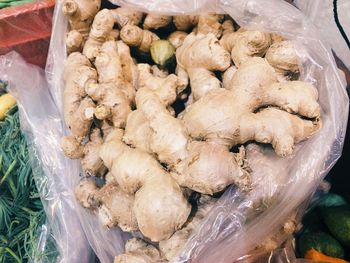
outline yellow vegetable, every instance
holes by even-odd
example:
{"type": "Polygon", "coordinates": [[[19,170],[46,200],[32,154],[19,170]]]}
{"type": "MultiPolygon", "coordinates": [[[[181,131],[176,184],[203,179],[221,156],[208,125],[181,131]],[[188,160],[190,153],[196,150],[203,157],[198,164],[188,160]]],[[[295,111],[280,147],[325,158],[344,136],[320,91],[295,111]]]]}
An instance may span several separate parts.
{"type": "Polygon", "coordinates": [[[8,94],[5,94],[0,97],[0,120],[3,120],[6,116],[7,111],[16,104],[16,100],[15,99],[12,95],[8,94]]]}
{"type": "Polygon", "coordinates": [[[305,254],[305,258],[308,259],[320,262],[331,263],[349,263],[348,261],[338,258],[330,257],[325,255],[320,252],[317,251],[313,249],[311,249],[305,254]]]}

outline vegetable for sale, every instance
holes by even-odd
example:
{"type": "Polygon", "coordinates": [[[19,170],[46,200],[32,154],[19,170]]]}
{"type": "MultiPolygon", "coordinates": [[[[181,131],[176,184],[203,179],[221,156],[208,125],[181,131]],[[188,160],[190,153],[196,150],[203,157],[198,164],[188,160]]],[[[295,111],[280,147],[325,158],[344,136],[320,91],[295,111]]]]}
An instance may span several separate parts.
{"type": "Polygon", "coordinates": [[[299,239],[299,250],[301,255],[304,256],[308,253],[307,252],[313,249],[324,254],[328,256],[339,258],[344,258],[345,253],[344,250],[338,241],[328,234],[324,232],[316,232],[314,233],[306,233],[302,235],[299,239]]]}
{"type": "Polygon", "coordinates": [[[147,243],[140,239],[135,238],[131,238],[133,239],[128,240],[125,246],[125,253],[116,257],[114,261],[114,263],[149,263],[164,262],[162,257],[160,253],[157,248],[152,245],[147,243]]]}
{"type": "Polygon", "coordinates": [[[175,52],[175,48],[169,41],[165,40],[157,40],[152,42],[150,49],[150,51],[152,59],[157,65],[164,66],[170,62],[174,58],[175,52]]]}
{"type": "MultiPolygon", "coordinates": [[[[107,228],[117,226],[126,231],[139,231],[146,240],[132,239],[127,242],[125,254],[116,257],[115,262],[159,262],[172,259],[178,254],[217,201],[211,195],[220,195],[229,185],[235,185],[237,190],[249,194],[261,185],[254,183],[244,147],[247,143],[271,144],[276,154],[282,158],[293,153],[295,145],[309,138],[321,128],[321,109],[318,103],[318,91],[312,84],[298,80],[300,60],[293,43],[266,32],[241,28],[236,31],[235,22],[219,14],[204,14],[197,16],[168,16],[148,13],[141,24],[144,14],[123,7],[112,10],[104,9],[93,15],[86,24],[92,24],[89,34],[81,41],[84,45],[71,45],[71,50],[82,50],[83,54],[75,52],[69,55],[65,70],[65,120],[72,133],[61,140],[63,149],[69,158],[80,158],[86,175],[102,178],[83,178],[74,192],[81,205],[94,211],[107,228]],[[117,33],[114,28],[119,28],[121,40],[117,41],[117,33]],[[192,197],[200,195],[199,201],[195,202],[192,197]]],[[[264,245],[267,250],[275,246],[281,237],[294,231],[296,226],[292,218],[281,229],[277,236],[269,237],[264,245]]],[[[257,198],[252,207],[259,207],[262,199],[257,198]]],[[[72,31],[76,29],[71,22],[72,31]]]]}
{"type": "Polygon", "coordinates": [[[305,254],[305,258],[311,260],[319,262],[330,263],[349,263],[348,261],[338,258],[327,256],[322,253],[317,251],[313,249],[311,249],[305,254]]]}
{"type": "Polygon", "coordinates": [[[10,94],[7,93],[0,96],[0,121],[5,119],[7,113],[9,109],[16,105],[16,101],[14,97],[10,94]]]}
{"type": "Polygon", "coordinates": [[[137,26],[133,25],[127,25],[122,28],[120,33],[120,37],[124,42],[130,46],[137,47],[138,47],[141,52],[149,52],[149,50],[153,41],[158,40],[159,38],[156,34],[148,30],[145,30],[137,26]]]}

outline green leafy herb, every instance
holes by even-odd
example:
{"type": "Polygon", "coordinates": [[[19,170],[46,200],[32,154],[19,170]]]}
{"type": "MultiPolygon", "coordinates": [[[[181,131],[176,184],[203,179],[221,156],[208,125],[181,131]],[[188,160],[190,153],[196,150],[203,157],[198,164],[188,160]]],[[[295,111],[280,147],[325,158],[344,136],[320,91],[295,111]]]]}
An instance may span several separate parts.
{"type": "Polygon", "coordinates": [[[0,263],[17,262],[26,262],[41,259],[45,262],[54,262],[57,255],[55,244],[52,237],[47,242],[44,253],[38,247],[38,239],[40,235],[42,227],[45,223],[46,218],[33,177],[32,170],[30,165],[28,151],[26,142],[20,130],[19,117],[17,108],[13,108],[4,121],[0,122],[0,263]]]}

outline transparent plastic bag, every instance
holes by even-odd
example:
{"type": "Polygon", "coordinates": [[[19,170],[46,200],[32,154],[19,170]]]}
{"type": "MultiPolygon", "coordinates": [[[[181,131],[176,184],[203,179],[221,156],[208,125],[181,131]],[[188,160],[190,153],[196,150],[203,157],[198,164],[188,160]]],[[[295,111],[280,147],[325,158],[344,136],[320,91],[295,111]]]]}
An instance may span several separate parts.
{"type": "MultiPolygon", "coordinates": [[[[311,1],[305,0],[295,0],[294,3],[315,25],[318,28],[323,39],[334,50],[336,54],[343,62],[346,66],[349,71],[350,69],[350,50],[335,21],[334,10],[334,4],[332,0],[315,0],[311,1]]],[[[346,0],[337,0],[337,9],[338,19],[341,26],[348,38],[350,37],[350,16],[348,15],[350,11],[350,2],[346,0]]]]}
{"type": "MultiPolygon", "coordinates": [[[[344,81],[339,74],[329,49],[321,42],[316,28],[294,7],[283,1],[275,0],[229,0],[214,1],[174,0],[170,1],[158,0],[143,1],[129,0],[115,0],[115,4],[133,7],[148,12],[175,14],[213,12],[228,13],[240,26],[278,33],[304,47],[298,50],[302,61],[301,79],[312,83],[318,88],[322,110],[323,127],[315,136],[305,142],[298,144],[292,156],[285,158],[277,157],[271,149],[259,147],[253,144],[248,146],[247,151],[248,162],[253,171],[252,176],[257,186],[254,190],[247,194],[242,193],[232,186],[223,195],[195,233],[189,238],[184,249],[172,262],[197,262],[206,263],[219,262],[230,263],[251,252],[268,237],[277,232],[288,218],[295,215],[295,211],[302,211],[306,200],[310,197],[329,170],[340,156],[344,139],[348,114],[348,100],[344,86],[344,81]]],[[[58,0],[54,15],[54,22],[46,74],[53,100],[47,107],[51,109],[55,104],[61,113],[56,112],[57,122],[62,123],[62,104],[63,82],[62,76],[66,54],[64,40],[67,29],[67,23],[61,11],[62,0],[58,0]]],[[[84,231],[94,251],[102,263],[111,262],[115,256],[123,252],[124,242],[130,236],[117,228],[110,230],[104,230],[93,213],[76,207],[84,231]]],[[[53,138],[48,132],[51,128],[37,126],[38,133],[47,140],[36,140],[39,150],[49,142],[57,147],[55,152],[50,154],[50,163],[41,162],[43,166],[49,165],[64,168],[70,178],[71,188],[78,182],[80,169],[78,162],[62,158],[58,135],[53,138]]],[[[69,130],[60,126],[59,134],[66,134],[69,130]]],[[[66,198],[75,204],[74,197],[69,193],[66,198]]],[[[34,115],[27,118],[36,118],[34,115]]],[[[36,106],[28,104],[28,107],[36,106]]],[[[68,219],[60,218],[64,221],[68,219]]]]}
{"type": "MultiPolygon", "coordinates": [[[[43,226],[42,230],[38,235],[38,247],[44,252],[49,233],[52,232],[59,252],[58,263],[93,262],[95,258],[82,229],[77,214],[80,207],[75,201],[72,191],[73,183],[72,179],[79,175],[79,168],[74,170],[74,166],[70,165],[71,161],[66,159],[60,150],[60,138],[64,129],[62,120],[50,94],[43,70],[25,62],[23,58],[15,52],[11,52],[6,55],[0,57],[0,78],[8,82],[8,91],[16,97],[20,114],[21,129],[27,141],[34,178],[47,216],[48,226],[43,226]]],[[[48,262],[44,259],[35,259],[36,262],[48,262]]]]}

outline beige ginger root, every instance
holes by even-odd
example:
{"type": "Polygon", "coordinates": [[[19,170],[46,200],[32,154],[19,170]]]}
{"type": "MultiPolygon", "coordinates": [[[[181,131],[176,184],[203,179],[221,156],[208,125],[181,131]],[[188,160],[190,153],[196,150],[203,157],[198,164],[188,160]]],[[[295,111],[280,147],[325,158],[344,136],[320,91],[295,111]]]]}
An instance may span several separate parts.
{"type": "Polygon", "coordinates": [[[111,11],[107,9],[103,9],[97,13],[93,21],[89,35],[89,36],[84,46],[83,50],[83,54],[91,60],[96,57],[102,44],[107,40],[111,33],[113,29],[114,23],[114,18],[111,11]]]}
{"type": "Polygon", "coordinates": [[[237,71],[237,67],[233,66],[230,66],[222,75],[222,86],[227,89],[230,89],[231,82],[234,75],[237,71]]]}
{"type": "Polygon", "coordinates": [[[225,49],[231,53],[231,56],[235,66],[239,67],[241,63],[247,60],[253,56],[260,56],[260,57],[264,56],[267,50],[271,44],[271,37],[269,33],[265,33],[260,31],[252,30],[240,30],[240,31],[224,34],[222,38],[220,39],[220,43],[225,49]]]}
{"type": "Polygon", "coordinates": [[[126,25],[138,25],[140,24],[142,20],[144,15],[142,12],[136,11],[134,9],[126,7],[120,7],[110,11],[112,12],[116,23],[118,24],[119,28],[121,28],[125,26],[126,25]]]}
{"type": "Polygon", "coordinates": [[[83,145],[76,140],[73,136],[66,136],[61,139],[61,146],[66,156],[72,159],[76,159],[80,158],[81,164],[84,171],[87,176],[98,176],[104,173],[105,169],[102,161],[99,157],[99,151],[103,141],[100,129],[94,128],[89,136],[89,141],[83,145]]]}
{"type": "Polygon", "coordinates": [[[235,28],[232,20],[230,19],[225,20],[222,24],[222,37],[224,37],[224,36],[232,33],[235,32],[235,28]]]}
{"type": "Polygon", "coordinates": [[[126,45],[123,41],[119,40],[121,41],[117,41],[117,47],[122,69],[124,80],[132,85],[133,89],[136,90],[137,88],[138,82],[137,84],[138,78],[138,72],[136,64],[130,53],[130,49],[128,45],[126,45]]]}
{"type": "Polygon", "coordinates": [[[97,74],[96,70],[92,68],[91,64],[87,58],[80,53],[73,53],[68,56],[64,71],[64,82],[65,86],[63,95],[64,111],[64,119],[73,136],[77,141],[79,143],[86,137],[89,132],[92,123],[95,104],[86,94],[85,89],[88,85],[97,83],[97,74]]]}
{"type": "Polygon", "coordinates": [[[177,48],[183,44],[184,40],[188,34],[186,32],[182,31],[174,31],[167,38],[170,43],[176,48],[177,48]]]}
{"type": "Polygon", "coordinates": [[[138,228],[135,216],[132,209],[134,202],[134,196],[123,191],[121,189],[115,182],[110,182],[106,184],[101,188],[98,188],[94,180],[87,178],[83,178],[75,189],[75,195],[79,203],[85,208],[96,209],[100,220],[104,226],[110,228],[118,225],[123,231],[137,231],[138,228]]]}
{"type": "Polygon", "coordinates": [[[72,30],[68,32],[66,38],[66,43],[67,53],[69,54],[73,52],[77,52],[81,50],[84,42],[84,39],[82,35],[76,30],[72,30]]]}
{"type": "Polygon", "coordinates": [[[275,43],[270,46],[266,53],[265,57],[269,64],[275,68],[276,72],[280,74],[283,77],[290,75],[294,76],[299,74],[299,60],[294,43],[286,40],[287,41],[280,41],[275,43]]]}
{"type": "Polygon", "coordinates": [[[199,16],[185,15],[180,15],[178,16],[174,16],[173,18],[173,22],[176,28],[181,31],[187,31],[191,29],[195,26],[196,26],[198,22],[199,16]]]}
{"type": "Polygon", "coordinates": [[[198,205],[198,209],[192,218],[189,218],[189,220],[185,227],[175,232],[169,239],[165,240],[159,242],[159,247],[161,252],[169,261],[173,260],[178,253],[181,252],[182,248],[185,246],[188,239],[199,226],[204,218],[210,211],[214,206],[216,202],[216,199],[209,196],[202,195],[199,200],[198,205]]]}
{"type": "MultiPolygon", "coordinates": [[[[153,148],[163,156],[160,149],[156,150],[152,138],[153,134],[146,114],[142,110],[142,102],[148,98],[145,90],[149,89],[150,91],[148,95],[150,95],[160,104],[156,106],[162,108],[157,118],[152,119],[152,123],[153,125],[160,117],[161,112],[166,115],[172,116],[169,110],[167,110],[171,104],[175,101],[178,88],[178,78],[173,74],[166,76],[167,75],[159,76],[155,76],[155,74],[159,74],[157,68],[153,68],[146,64],[138,64],[139,78],[139,89],[137,92],[138,99],[136,103],[137,109],[128,116],[124,139],[125,142],[151,153],[153,148]]],[[[171,120],[168,125],[171,125],[173,119],[171,116],[171,120]]],[[[170,149],[165,146],[169,151],[170,149]]]]}
{"type": "Polygon", "coordinates": [[[133,238],[126,242],[125,249],[125,253],[115,257],[114,263],[151,263],[164,262],[164,261],[158,249],[152,245],[145,242],[141,239],[133,238]]]}
{"type": "Polygon", "coordinates": [[[137,26],[133,25],[126,25],[121,29],[120,34],[120,36],[123,41],[129,46],[138,47],[140,51],[145,52],[149,52],[150,47],[153,41],[158,40],[159,38],[156,34],[148,30],[144,30],[137,26]]]}
{"type": "Polygon", "coordinates": [[[252,58],[243,64],[232,77],[229,89],[218,89],[206,95],[192,105],[185,113],[183,119],[186,127],[191,137],[216,142],[229,147],[252,140],[263,143],[271,143],[278,155],[283,156],[291,154],[295,144],[312,136],[320,127],[320,108],[317,102],[318,95],[317,91],[312,85],[300,81],[277,83],[277,75],[272,67],[262,58],[252,58]],[[271,108],[263,109],[254,114],[261,107],[271,105],[282,109],[271,108]],[[293,113],[309,118],[314,118],[314,121],[301,119],[293,113]],[[247,81],[248,76],[254,76],[254,81],[247,81]]]}
{"type": "Polygon", "coordinates": [[[198,23],[196,29],[196,33],[199,34],[206,34],[210,33],[214,34],[216,38],[220,38],[222,34],[222,28],[221,21],[222,21],[224,17],[223,15],[213,14],[208,14],[206,15],[200,15],[198,21],[198,23]]]}
{"type": "Polygon", "coordinates": [[[211,71],[225,71],[230,65],[230,55],[219,43],[217,39],[213,34],[201,35],[195,35],[192,33],[186,37],[184,43],[177,49],[176,54],[178,66],[180,70],[187,72],[190,79],[192,92],[195,100],[198,99],[205,94],[213,89],[220,88],[220,83],[211,71]]]}
{"type": "Polygon", "coordinates": [[[147,30],[153,29],[157,29],[168,26],[172,21],[172,16],[160,15],[152,14],[148,14],[145,19],[143,23],[143,28],[147,30]]]}
{"type": "Polygon", "coordinates": [[[115,127],[125,127],[126,119],[131,110],[131,104],[132,106],[135,91],[130,83],[126,82],[123,76],[123,71],[117,47],[117,43],[114,41],[108,41],[103,44],[96,58],[95,63],[98,73],[98,84],[91,84],[86,89],[87,94],[95,101],[96,101],[98,105],[95,111],[96,118],[102,120],[107,119],[111,121],[115,127]]]}
{"type": "Polygon", "coordinates": [[[146,64],[139,64],[139,89],[136,94],[136,102],[137,110],[130,114],[127,123],[124,141],[134,146],[145,150],[151,153],[155,153],[160,161],[170,166],[174,166],[181,160],[186,158],[187,154],[187,144],[189,140],[188,136],[180,120],[174,117],[169,107],[175,100],[179,91],[178,80],[176,76],[172,74],[165,77],[157,77],[152,75],[150,66],[146,64]],[[171,136],[169,136],[169,130],[171,130],[171,136]]]}
{"type": "Polygon", "coordinates": [[[131,148],[122,142],[123,130],[115,130],[109,134],[101,148],[100,156],[116,181],[123,191],[131,195],[135,194],[135,201],[133,206],[133,210],[140,230],[144,235],[153,241],[163,240],[168,238],[186,222],[191,209],[180,188],[173,178],[163,168],[157,160],[150,154],[137,148],[131,148]]]}
{"type": "Polygon", "coordinates": [[[177,182],[181,185],[200,192],[211,194],[222,190],[228,185],[234,183],[243,189],[249,188],[250,183],[248,174],[238,165],[236,155],[228,151],[225,146],[217,145],[213,143],[191,141],[187,133],[181,120],[174,118],[171,113],[167,110],[167,106],[176,99],[176,78],[173,74],[165,78],[158,78],[152,75],[150,71],[150,66],[146,64],[139,64],[139,79],[141,86],[136,95],[136,100],[137,110],[131,113],[128,117],[124,141],[138,148],[140,148],[152,154],[155,153],[158,159],[163,163],[167,164],[177,182]]]}
{"type": "Polygon", "coordinates": [[[89,1],[85,0],[64,0],[62,8],[63,13],[68,19],[71,31],[72,29],[74,32],[68,34],[66,42],[68,52],[78,51],[81,48],[83,43],[86,39],[89,33],[90,26],[97,12],[99,11],[101,2],[100,0],[93,0],[89,1]]]}
{"type": "Polygon", "coordinates": [[[204,68],[211,71],[223,71],[230,66],[230,54],[220,46],[218,39],[214,35],[210,33],[206,35],[196,35],[192,33],[186,37],[184,43],[178,48],[176,53],[178,65],[185,69],[192,68],[204,68]]]}

